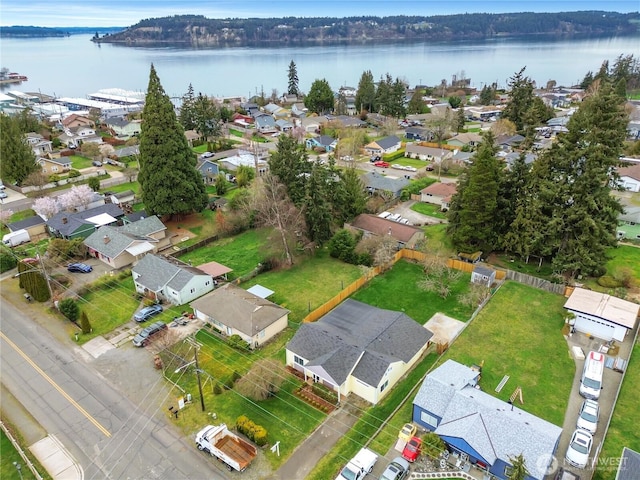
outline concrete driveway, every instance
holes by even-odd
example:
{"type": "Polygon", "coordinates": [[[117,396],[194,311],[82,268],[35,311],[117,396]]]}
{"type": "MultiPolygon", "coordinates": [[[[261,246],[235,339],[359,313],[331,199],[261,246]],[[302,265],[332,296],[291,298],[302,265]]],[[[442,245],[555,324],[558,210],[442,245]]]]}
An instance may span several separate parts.
{"type": "Polygon", "coordinates": [[[50,269],[48,273],[51,275],[61,275],[70,279],[71,281],[70,285],[66,288],[63,296],[68,296],[77,292],[82,287],[93,282],[103,276],[110,273],[113,270],[109,266],[97,259],[91,257],[85,260],[81,260],[76,262],[87,264],[93,267],[93,271],[89,273],[73,273],[67,271],[67,265],[75,262],[69,261],[58,262],[55,268],[50,269]]]}
{"type": "MultiPolygon", "coordinates": [[[[562,433],[556,453],[557,464],[553,465],[556,468],[561,467],[578,475],[583,479],[591,478],[595,470],[593,464],[588,464],[586,469],[579,469],[571,466],[565,460],[565,456],[570,439],[576,428],[576,424],[580,408],[584,399],[579,393],[579,387],[585,360],[575,360],[576,368],[572,389],[568,402],[562,433]]],[[[605,430],[610,420],[615,404],[614,404],[622,379],[621,373],[605,368],[603,380],[603,388],[598,401],[600,408],[600,415],[597,430],[594,436],[594,441],[591,453],[591,463],[596,453],[601,449],[604,438],[605,430]]],[[[605,341],[597,338],[590,338],[585,334],[577,332],[567,338],[569,352],[574,345],[580,347],[586,356],[589,351],[598,351],[605,341]]],[[[627,335],[623,343],[615,342],[619,347],[618,356],[628,360],[630,355],[635,334],[635,329],[627,335]]],[[[607,461],[601,458],[600,462],[607,461]]]]}
{"type": "Polygon", "coordinates": [[[410,207],[416,203],[415,199],[409,201],[403,202],[397,205],[388,211],[394,214],[400,214],[404,218],[408,219],[411,224],[415,226],[438,224],[448,222],[445,220],[429,216],[413,211],[410,207]]]}

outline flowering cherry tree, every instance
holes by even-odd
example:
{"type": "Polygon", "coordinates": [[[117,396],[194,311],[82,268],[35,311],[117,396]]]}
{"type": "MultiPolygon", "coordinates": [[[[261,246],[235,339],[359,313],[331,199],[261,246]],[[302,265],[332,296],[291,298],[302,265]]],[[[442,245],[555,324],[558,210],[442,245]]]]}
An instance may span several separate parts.
{"type": "Polygon", "coordinates": [[[5,224],[7,223],[13,214],[14,212],[11,210],[4,210],[0,211],[0,223],[5,224]]]}
{"type": "Polygon", "coordinates": [[[72,186],[70,190],[58,197],[58,200],[63,210],[72,211],[79,207],[86,208],[94,197],[94,191],[87,185],[81,185],[79,186],[72,186]]]}
{"type": "Polygon", "coordinates": [[[52,217],[60,211],[60,206],[57,200],[54,198],[46,196],[38,198],[34,201],[32,208],[35,212],[46,220],[52,217]]]}

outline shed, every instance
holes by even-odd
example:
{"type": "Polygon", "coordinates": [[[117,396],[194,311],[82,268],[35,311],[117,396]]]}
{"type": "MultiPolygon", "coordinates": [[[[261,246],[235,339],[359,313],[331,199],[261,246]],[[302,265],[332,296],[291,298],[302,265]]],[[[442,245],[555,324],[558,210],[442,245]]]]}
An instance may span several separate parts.
{"type": "Polygon", "coordinates": [[[471,279],[471,283],[479,284],[484,286],[489,287],[495,282],[496,274],[495,270],[487,266],[480,264],[476,264],[472,272],[471,279]]]}

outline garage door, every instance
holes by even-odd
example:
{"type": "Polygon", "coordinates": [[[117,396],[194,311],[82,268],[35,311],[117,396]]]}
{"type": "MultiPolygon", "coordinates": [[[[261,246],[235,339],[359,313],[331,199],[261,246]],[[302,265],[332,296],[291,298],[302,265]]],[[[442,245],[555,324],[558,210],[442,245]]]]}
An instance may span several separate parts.
{"type": "Polygon", "coordinates": [[[585,318],[577,318],[575,325],[576,330],[580,332],[590,334],[596,337],[606,340],[612,340],[614,333],[614,327],[608,324],[601,322],[585,318]]]}

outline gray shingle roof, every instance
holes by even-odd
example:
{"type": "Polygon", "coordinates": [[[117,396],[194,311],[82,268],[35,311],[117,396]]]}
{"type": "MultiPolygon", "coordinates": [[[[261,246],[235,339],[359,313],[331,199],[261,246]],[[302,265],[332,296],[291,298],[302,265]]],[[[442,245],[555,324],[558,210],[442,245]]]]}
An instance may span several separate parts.
{"type": "Polygon", "coordinates": [[[389,191],[396,194],[411,182],[405,178],[395,178],[382,175],[375,172],[368,172],[360,176],[365,186],[378,190],[389,191]]]}
{"type": "Polygon", "coordinates": [[[638,472],[640,472],[640,453],[634,451],[624,446],[623,449],[618,469],[615,480],[637,480],[638,476],[638,472]]]}
{"type": "Polygon", "coordinates": [[[194,276],[207,274],[198,269],[173,258],[150,254],[146,254],[133,268],[131,272],[140,276],[135,281],[150,290],[156,292],[167,286],[179,292],[194,276]]]}
{"type": "Polygon", "coordinates": [[[553,454],[562,429],[554,425],[475,388],[469,384],[478,373],[452,360],[448,360],[427,376],[413,402],[417,406],[442,418],[441,422],[435,431],[439,436],[462,438],[488,462],[492,465],[498,458],[510,464],[509,457],[522,454],[533,478],[542,479],[545,475],[546,465],[538,464],[538,459],[545,455],[553,454]]]}
{"type": "Polygon", "coordinates": [[[20,221],[7,224],[8,229],[13,232],[18,230],[30,228],[35,226],[44,224],[46,222],[40,216],[36,215],[33,216],[20,221]]]}
{"type": "Polygon", "coordinates": [[[375,142],[380,146],[380,147],[386,150],[387,149],[399,144],[401,142],[399,138],[397,136],[393,135],[394,136],[389,136],[381,139],[375,142]]]}
{"type": "Polygon", "coordinates": [[[308,365],[321,365],[338,384],[342,384],[353,369],[353,376],[370,385],[377,385],[391,363],[399,361],[408,362],[431,339],[432,333],[413,320],[404,313],[376,308],[352,299],[348,299],[316,322],[302,325],[287,346],[287,349],[308,360],[308,365]]]}
{"type": "Polygon", "coordinates": [[[110,215],[115,218],[119,218],[125,214],[116,204],[105,204],[100,206],[80,212],[71,213],[67,212],[61,212],[52,217],[46,222],[48,226],[54,229],[64,236],[70,235],[82,225],[85,224],[91,224],[86,219],[105,213],[110,215]],[[66,218],[66,224],[64,221],[66,218]]]}
{"type": "Polygon", "coordinates": [[[289,311],[270,301],[259,297],[241,288],[229,283],[222,286],[190,303],[191,307],[219,321],[223,324],[234,328],[249,336],[253,336],[286,315],[289,311]]]}
{"type": "Polygon", "coordinates": [[[148,236],[166,228],[156,216],[151,216],[123,226],[119,227],[104,226],[98,229],[85,239],[85,245],[107,257],[111,258],[115,258],[134,243],[149,242],[154,243],[158,241],[148,236]],[[105,236],[109,241],[105,243],[105,236]]]}

